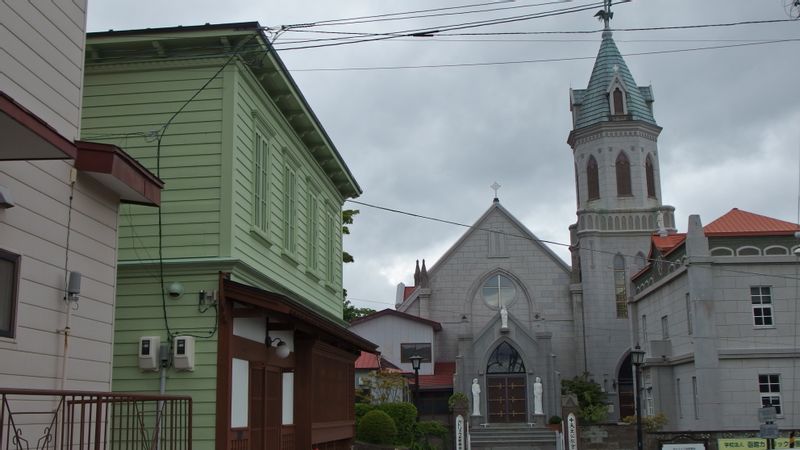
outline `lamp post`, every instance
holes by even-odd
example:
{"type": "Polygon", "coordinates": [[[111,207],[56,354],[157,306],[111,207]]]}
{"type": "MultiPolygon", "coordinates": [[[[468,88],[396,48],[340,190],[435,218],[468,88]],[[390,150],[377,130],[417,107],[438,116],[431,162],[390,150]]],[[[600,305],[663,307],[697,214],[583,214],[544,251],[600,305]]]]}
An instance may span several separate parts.
{"type": "Polygon", "coordinates": [[[631,356],[631,361],[635,368],[635,380],[636,388],[635,393],[636,415],[637,420],[636,424],[637,442],[637,450],[643,450],[642,424],[641,415],[641,388],[640,384],[641,366],[644,363],[645,353],[637,343],[635,348],[630,352],[631,356]]]}
{"type": "Polygon", "coordinates": [[[414,405],[417,409],[417,420],[419,420],[419,407],[418,403],[419,391],[419,371],[422,358],[421,356],[415,354],[415,355],[409,357],[415,374],[414,402],[414,405]]]}

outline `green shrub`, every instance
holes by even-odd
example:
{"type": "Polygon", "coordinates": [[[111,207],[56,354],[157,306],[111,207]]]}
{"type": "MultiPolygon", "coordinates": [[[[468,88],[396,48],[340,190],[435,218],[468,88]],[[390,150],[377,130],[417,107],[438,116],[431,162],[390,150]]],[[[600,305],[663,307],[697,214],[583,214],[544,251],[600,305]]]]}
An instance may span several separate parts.
{"type": "Polygon", "coordinates": [[[430,439],[433,438],[439,438],[443,444],[448,435],[448,429],[438,421],[421,421],[416,424],[415,431],[416,437],[412,448],[422,450],[439,448],[431,444],[430,439]]]}
{"type": "Polygon", "coordinates": [[[469,399],[464,393],[460,392],[455,392],[449,397],[448,402],[449,410],[453,411],[458,408],[461,409],[469,409],[469,399]]]}
{"type": "Polygon", "coordinates": [[[366,413],[362,418],[357,429],[357,439],[366,443],[379,444],[392,444],[397,434],[397,430],[394,422],[390,416],[384,412],[379,410],[373,410],[366,413]]]}
{"type": "Polygon", "coordinates": [[[414,428],[417,416],[417,409],[413,404],[406,402],[397,402],[393,403],[385,403],[376,405],[376,409],[384,412],[392,418],[396,426],[397,434],[396,439],[391,443],[402,445],[410,445],[414,439],[414,428]]]}
{"type": "Polygon", "coordinates": [[[562,380],[562,395],[573,394],[576,396],[579,406],[578,415],[584,422],[589,424],[601,422],[606,419],[607,413],[606,394],[602,389],[600,385],[588,379],[587,375],[579,377],[577,376],[570,380],[562,380]]]}
{"type": "Polygon", "coordinates": [[[355,403],[355,424],[356,430],[360,422],[364,415],[370,411],[374,410],[376,406],[366,403],[355,403]]]}
{"type": "MultiPolygon", "coordinates": [[[[656,432],[661,430],[668,422],[667,416],[664,413],[660,412],[655,415],[651,416],[642,416],[642,424],[644,429],[649,432],[656,432]]],[[[636,415],[627,416],[622,419],[624,423],[631,424],[636,424],[636,415]]]]}

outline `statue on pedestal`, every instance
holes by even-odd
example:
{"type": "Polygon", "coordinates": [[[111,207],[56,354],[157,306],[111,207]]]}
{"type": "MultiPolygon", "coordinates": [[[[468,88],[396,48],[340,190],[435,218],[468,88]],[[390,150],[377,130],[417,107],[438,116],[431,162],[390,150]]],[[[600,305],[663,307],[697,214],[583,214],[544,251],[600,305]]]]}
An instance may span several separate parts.
{"type": "Polygon", "coordinates": [[[503,329],[507,329],[508,327],[508,311],[505,306],[506,305],[503,305],[500,310],[501,324],[501,328],[503,329]]]}
{"type": "Polygon", "coordinates": [[[540,377],[536,377],[533,387],[534,399],[534,414],[544,414],[543,411],[542,401],[543,387],[540,377]]]}
{"type": "Polygon", "coordinates": [[[474,378],[472,385],[473,404],[473,408],[472,415],[475,416],[480,416],[480,397],[481,389],[477,378],[474,378]]]}

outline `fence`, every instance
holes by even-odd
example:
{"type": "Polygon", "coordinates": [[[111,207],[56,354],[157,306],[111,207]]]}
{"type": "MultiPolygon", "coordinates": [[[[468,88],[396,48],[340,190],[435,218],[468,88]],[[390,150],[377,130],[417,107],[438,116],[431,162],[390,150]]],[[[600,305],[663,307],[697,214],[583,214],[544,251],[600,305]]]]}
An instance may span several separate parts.
{"type": "Polygon", "coordinates": [[[192,450],[192,402],[191,397],[95,392],[15,389],[0,389],[0,450],[192,450]]]}

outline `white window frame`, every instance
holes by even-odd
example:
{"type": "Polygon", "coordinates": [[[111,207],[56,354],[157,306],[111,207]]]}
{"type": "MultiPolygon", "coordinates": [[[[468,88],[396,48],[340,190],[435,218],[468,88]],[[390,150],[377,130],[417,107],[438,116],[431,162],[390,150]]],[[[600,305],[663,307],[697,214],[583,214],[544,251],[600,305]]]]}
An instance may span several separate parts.
{"type": "Polygon", "coordinates": [[[770,373],[768,374],[758,374],[758,380],[759,398],[762,407],[766,407],[771,406],[775,407],[777,416],[782,416],[782,405],[781,391],[780,374],[770,373]]]}
{"type": "Polygon", "coordinates": [[[750,298],[751,302],[754,328],[774,328],[774,317],[772,307],[772,297],[771,286],[750,286],[750,298]],[[759,325],[759,318],[762,323],[759,325]],[[758,293],[754,291],[758,289],[758,293]]]}

